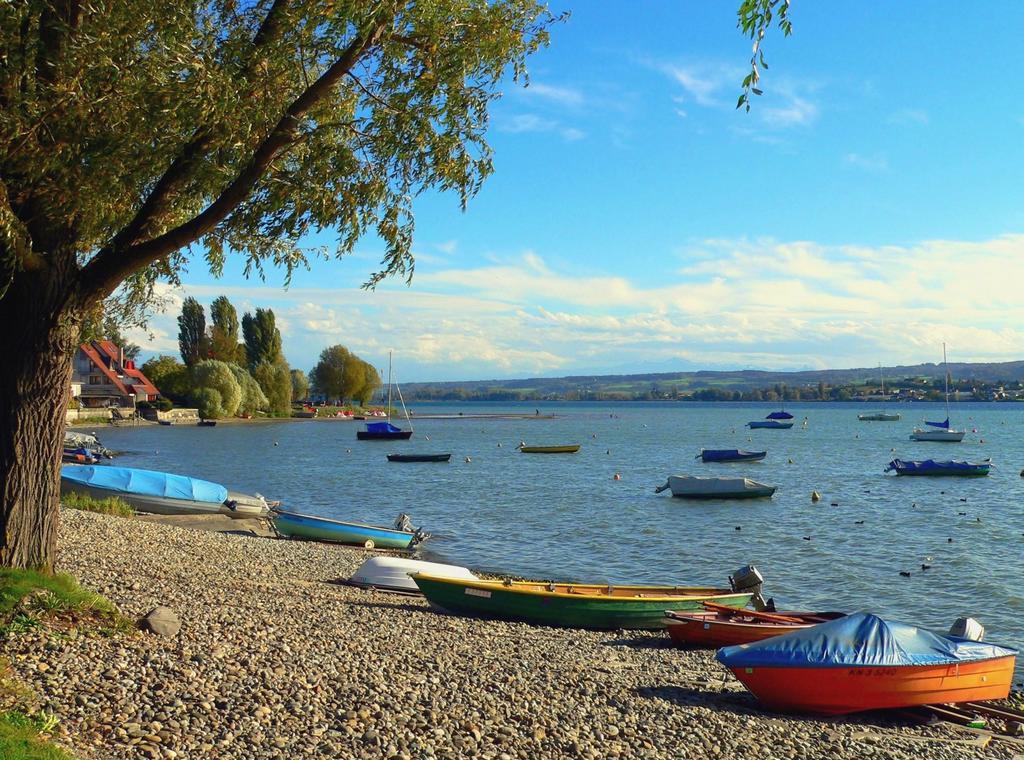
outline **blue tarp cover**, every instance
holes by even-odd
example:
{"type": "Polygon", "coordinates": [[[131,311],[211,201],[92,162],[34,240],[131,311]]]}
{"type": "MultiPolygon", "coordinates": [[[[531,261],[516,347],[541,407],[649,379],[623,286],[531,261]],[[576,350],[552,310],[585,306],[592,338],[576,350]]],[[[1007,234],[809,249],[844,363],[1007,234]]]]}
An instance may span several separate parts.
{"type": "Polygon", "coordinates": [[[228,491],[224,486],[207,481],[185,476],[134,468],[102,466],[66,466],[62,466],[62,478],[94,487],[118,492],[204,502],[222,503],[228,498],[228,491]]]}
{"type": "Polygon", "coordinates": [[[935,427],[939,428],[948,429],[950,425],[948,417],[945,421],[939,422],[925,421],[926,425],[935,427]]]}
{"type": "Polygon", "coordinates": [[[717,659],[728,667],[796,667],[911,666],[951,664],[981,660],[1016,654],[1015,650],[992,644],[942,636],[915,626],[884,620],[870,613],[856,613],[850,616],[752,644],[726,647],[718,650],[717,659]]]}
{"type": "Polygon", "coordinates": [[[401,432],[401,429],[388,422],[375,422],[373,423],[366,423],[366,428],[367,432],[376,433],[394,433],[401,432]]]}
{"type": "Polygon", "coordinates": [[[972,463],[967,461],[952,460],[948,461],[936,461],[931,459],[919,461],[911,461],[896,459],[891,461],[885,472],[892,470],[908,472],[951,471],[976,472],[991,467],[991,462],[972,463]]]}
{"type": "Polygon", "coordinates": [[[766,419],[773,419],[784,420],[793,419],[793,415],[787,412],[783,411],[776,411],[778,412],[773,412],[767,415],[766,419]]]}

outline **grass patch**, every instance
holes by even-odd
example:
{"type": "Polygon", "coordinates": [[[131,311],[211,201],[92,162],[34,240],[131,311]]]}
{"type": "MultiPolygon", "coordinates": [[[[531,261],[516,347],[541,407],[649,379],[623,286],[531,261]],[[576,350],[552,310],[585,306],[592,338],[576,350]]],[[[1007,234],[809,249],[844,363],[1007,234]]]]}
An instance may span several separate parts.
{"type": "Polygon", "coordinates": [[[0,635],[13,635],[35,627],[44,626],[58,630],[86,628],[108,635],[125,632],[132,629],[131,621],[121,615],[113,604],[103,597],[81,588],[72,576],[65,574],[47,574],[40,571],[0,568],[0,635]]]}
{"type": "Polygon", "coordinates": [[[8,710],[0,714],[0,756],[6,760],[73,760],[73,756],[60,748],[47,742],[45,736],[56,727],[57,722],[54,716],[44,713],[32,715],[16,710],[8,710]]]}
{"type": "Polygon", "coordinates": [[[110,497],[101,499],[93,497],[87,494],[76,492],[69,492],[61,495],[61,504],[69,508],[121,517],[134,517],[134,511],[128,503],[117,497],[110,497]]]}

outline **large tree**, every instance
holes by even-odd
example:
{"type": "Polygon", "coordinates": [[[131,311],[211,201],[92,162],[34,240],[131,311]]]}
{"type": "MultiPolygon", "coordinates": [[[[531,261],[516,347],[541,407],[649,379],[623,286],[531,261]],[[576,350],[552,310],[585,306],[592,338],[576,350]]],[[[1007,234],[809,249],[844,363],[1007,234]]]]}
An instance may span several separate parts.
{"type": "Polygon", "coordinates": [[[205,311],[202,305],[194,298],[188,297],[183,301],[181,313],[178,318],[179,332],[178,338],[180,355],[186,366],[191,367],[200,361],[207,358],[207,344],[205,311]]]}
{"type": "Polygon", "coordinates": [[[280,332],[277,327],[274,312],[270,309],[257,308],[254,315],[245,312],[242,321],[242,329],[246,351],[248,365],[251,370],[262,363],[273,363],[282,360],[282,340],[280,332]]]}
{"type": "Polygon", "coordinates": [[[244,363],[244,356],[239,356],[238,346],[239,340],[239,322],[236,309],[226,296],[219,296],[212,301],[210,309],[211,322],[208,339],[210,357],[228,363],[244,363]]]}
{"type": "Polygon", "coordinates": [[[343,345],[335,345],[324,349],[321,353],[319,360],[311,372],[310,376],[314,389],[325,396],[329,400],[343,399],[345,387],[344,375],[346,366],[353,358],[349,351],[343,345]]]}
{"type": "Polygon", "coordinates": [[[485,137],[488,107],[509,67],[520,77],[527,55],[546,42],[551,16],[536,0],[394,0],[347,2],[283,0],[117,0],[92,4],[76,0],[23,0],[0,9],[0,323],[10,326],[0,338],[0,565],[52,567],[58,519],[59,455],[73,351],[83,317],[111,295],[122,312],[138,314],[161,280],[173,283],[190,254],[201,251],[212,273],[221,274],[229,251],[235,251],[258,274],[267,261],[291,273],[309,254],[298,242],[308,231],[338,230],[338,256],[371,229],[385,242],[384,259],[369,285],[390,274],[412,276],[412,198],[427,187],[455,191],[465,203],[492,169],[485,137]]]}

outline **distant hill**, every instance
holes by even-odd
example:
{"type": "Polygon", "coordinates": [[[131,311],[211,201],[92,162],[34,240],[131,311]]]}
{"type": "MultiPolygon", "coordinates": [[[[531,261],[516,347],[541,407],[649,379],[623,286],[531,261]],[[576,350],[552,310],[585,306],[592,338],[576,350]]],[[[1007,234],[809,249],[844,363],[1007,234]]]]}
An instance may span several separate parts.
{"type": "MultiPolygon", "coordinates": [[[[411,383],[402,387],[406,398],[416,400],[465,397],[515,398],[519,397],[550,398],[598,394],[631,397],[653,390],[659,393],[671,392],[686,395],[701,389],[748,391],[780,385],[792,388],[802,387],[863,385],[879,383],[879,367],[785,372],[756,370],[675,372],[613,375],[582,375],[553,378],[531,378],[496,380],[411,383]]],[[[972,381],[988,385],[1024,382],[1024,361],[996,363],[949,363],[948,370],[953,381],[972,381]]],[[[925,364],[881,367],[887,388],[896,389],[903,382],[942,379],[942,364],[925,364]]]]}

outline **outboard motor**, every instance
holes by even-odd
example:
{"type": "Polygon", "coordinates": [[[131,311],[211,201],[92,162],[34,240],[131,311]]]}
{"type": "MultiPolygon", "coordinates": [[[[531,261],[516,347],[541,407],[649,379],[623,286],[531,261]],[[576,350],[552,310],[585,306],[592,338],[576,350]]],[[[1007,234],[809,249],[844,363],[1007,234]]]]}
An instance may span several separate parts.
{"type": "Polygon", "coordinates": [[[752,594],[751,602],[757,611],[770,611],[775,609],[773,599],[765,601],[761,593],[763,586],[763,577],[756,567],[752,565],[747,565],[739,569],[729,576],[730,585],[734,593],[743,593],[748,592],[752,594]]]}
{"type": "Polygon", "coordinates": [[[394,525],[394,529],[402,531],[412,532],[415,530],[412,524],[411,519],[407,513],[400,513],[396,519],[394,525]]]}
{"type": "Polygon", "coordinates": [[[951,627],[949,633],[951,636],[976,641],[982,641],[985,633],[985,627],[972,617],[959,617],[951,627]]]}

